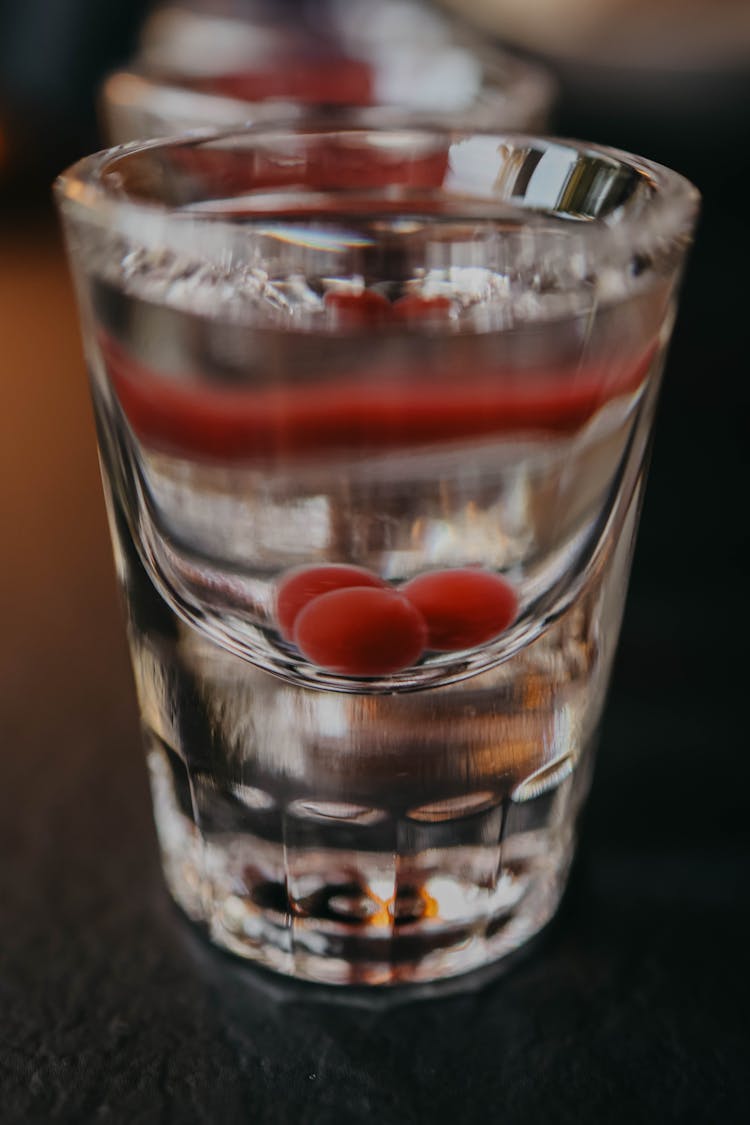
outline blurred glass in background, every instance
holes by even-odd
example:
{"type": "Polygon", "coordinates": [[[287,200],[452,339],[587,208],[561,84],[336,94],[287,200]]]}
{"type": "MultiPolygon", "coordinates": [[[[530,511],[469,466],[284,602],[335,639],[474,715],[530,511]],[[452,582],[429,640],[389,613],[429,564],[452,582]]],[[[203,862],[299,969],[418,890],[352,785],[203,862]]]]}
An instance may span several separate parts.
{"type": "Polygon", "coordinates": [[[105,84],[102,101],[105,132],[112,142],[179,132],[192,127],[287,119],[315,106],[370,107],[372,120],[382,124],[388,111],[471,127],[539,128],[545,124],[554,86],[544,69],[519,61],[456,21],[417,0],[317,0],[314,4],[303,0],[251,0],[245,3],[199,3],[186,1],[160,5],[145,24],[136,58],[128,68],[111,76],[105,84]]]}

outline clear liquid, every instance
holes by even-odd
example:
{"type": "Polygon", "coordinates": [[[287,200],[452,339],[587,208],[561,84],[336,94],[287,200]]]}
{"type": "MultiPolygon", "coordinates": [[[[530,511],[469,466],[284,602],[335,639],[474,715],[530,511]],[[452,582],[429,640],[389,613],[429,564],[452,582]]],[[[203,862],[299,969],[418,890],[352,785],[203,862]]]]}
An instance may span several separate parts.
{"type": "MultiPolygon", "coordinates": [[[[94,365],[93,377],[107,495],[119,572],[128,608],[132,652],[167,878],[176,900],[220,945],[285,973],[338,983],[391,983],[448,976],[486,963],[522,944],[553,915],[573,852],[576,813],[585,794],[619,625],[637,514],[641,467],[656,383],[657,347],[650,376],[603,400],[564,432],[503,426],[496,432],[383,446],[366,442],[222,458],[143,432],[119,406],[105,364],[94,365]],[[279,633],[274,617],[277,582],[291,566],[340,561],[367,567],[395,586],[429,569],[479,565],[507,577],[518,593],[520,610],[511,628],[485,646],[460,653],[430,653],[395,677],[359,681],[313,666],[279,633]]],[[[100,325],[140,364],[155,364],[177,381],[200,361],[223,385],[273,383],[291,371],[301,388],[366,380],[362,335],[333,340],[236,326],[221,333],[199,314],[108,292],[99,298],[100,325]]],[[[428,335],[386,334],[376,343],[378,370],[431,371],[423,394],[435,394],[435,384],[501,359],[529,372],[575,351],[581,324],[560,320],[541,327],[436,340],[428,335]]],[[[589,323],[586,337],[591,371],[621,366],[625,338],[629,363],[653,343],[653,313],[636,303],[589,323]]]]}

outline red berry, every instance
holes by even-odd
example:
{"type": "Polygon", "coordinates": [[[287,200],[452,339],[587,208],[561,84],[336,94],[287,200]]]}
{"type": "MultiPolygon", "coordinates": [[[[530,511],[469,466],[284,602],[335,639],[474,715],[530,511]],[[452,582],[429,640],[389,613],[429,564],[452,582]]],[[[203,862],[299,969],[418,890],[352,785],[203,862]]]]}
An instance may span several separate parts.
{"type": "Polygon", "coordinates": [[[378,676],[397,672],[414,664],[423,652],[427,638],[427,628],[421,615],[407,599],[389,589],[357,588],[351,587],[326,593],[310,602],[298,615],[294,630],[294,639],[301,652],[312,662],[330,671],[353,676],[378,676]]]}
{"type": "Polygon", "coordinates": [[[300,567],[290,571],[282,578],[278,586],[276,598],[276,608],[279,627],[282,634],[286,639],[292,640],[296,617],[310,601],[333,590],[350,587],[372,587],[383,588],[386,584],[377,576],[364,568],[345,564],[315,565],[300,567]]]}
{"type": "Polygon", "coordinates": [[[326,308],[331,310],[335,323],[347,327],[380,323],[390,317],[391,309],[390,302],[382,295],[374,291],[365,289],[359,292],[335,291],[328,292],[325,297],[326,308]]]}
{"type": "Polygon", "coordinates": [[[469,567],[425,573],[403,586],[401,592],[421,613],[428,626],[428,648],[439,651],[450,651],[474,647],[490,640],[502,632],[511,624],[517,613],[517,598],[513,589],[503,578],[484,570],[469,567]]]}
{"type": "Polygon", "coordinates": [[[392,314],[395,319],[403,321],[445,320],[450,314],[452,302],[448,297],[440,295],[428,296],[423,296],[416,294],[409,294],[395,301],[392,307],[392,314]]]}

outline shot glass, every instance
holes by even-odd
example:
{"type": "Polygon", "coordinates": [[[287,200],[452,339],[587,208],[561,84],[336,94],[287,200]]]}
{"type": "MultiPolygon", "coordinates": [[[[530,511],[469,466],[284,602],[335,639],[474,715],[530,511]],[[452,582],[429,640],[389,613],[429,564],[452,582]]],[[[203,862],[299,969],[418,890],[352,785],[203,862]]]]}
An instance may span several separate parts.
{"type": "Polygon", "coordinates": [[[283,974],[327,983],[384,985],[437,980],[496,962],[538,933],[557,910],[574,850],[577,817],[587,792],[624,601],[662,365],[698,204],[697,191],[678,174],[638,157],[574,141],[405,127],[385,129],[325,124],[299,129],[259,129],[127,146],[81,160],[56,185],[78,296],[117,572],[121,584],[166,881],[178,905],[217,945],[283,974]]]}
{"type": "Polygon", "coordinates": [[[400,120],[404,113],[455,127],[538,130],[544,126],[556,88],[546,70],[459,33],[453,23],[421,3],[386,2],[373,6],[370,0],[324,0],[293,5],[277,0],[273,3],[230,5],[219,14],[183,5],[158,9],[146,25],[139,51],[130,66],[111,75],[104,84],[100,101],[103,125],[111,144],[176,134],[199,127],[231,127],[304,118],[311,106],[358,107],[376,127],[400,120]]]}

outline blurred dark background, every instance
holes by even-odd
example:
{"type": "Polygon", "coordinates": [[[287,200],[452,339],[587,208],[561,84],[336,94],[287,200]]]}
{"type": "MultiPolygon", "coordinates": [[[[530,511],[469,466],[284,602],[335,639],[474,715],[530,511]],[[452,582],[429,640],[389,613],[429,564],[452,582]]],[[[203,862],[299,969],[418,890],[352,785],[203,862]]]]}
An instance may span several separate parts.
{"type": "MultiPolygon", "coordinates": [[[[678,169],[699,185],[705,203],[669,360],[631,589],[594,788],[583,827],[581,854],[562,915],[534,957],[480,991],[382,1010],[330,1003],[316,990],[282,985],[229,966],[192,943],[168,906],[161,885],[135,712],[97,476],[94,440],[72,296],[49,198],[50,180],[64,165],[98,145],[94,95],[104,75],[132,55],[149,5],[143,0],[0,0],[0,514],[4,529],[0,661],[0,998],[0,1100],[2,1121],[225,1122],[455,1121],[738,1122],[747,1120],[750,905],[749,759],[747,749],[748,391],[748,192],[750,169],[750,42],[742,4],[659,4],[663,22],[626,35],[628,4],[601,5],[595,27],[581,24],[579,42],[569,32],[581,4],[545,1],[537,24],[508,17],[517,5],[451,2],[472,17],[488,41],[498,36],[550,65],[561,84],[553,131],[635,150],[678,169]],[[677,54],[659,45],[680,39],[677,54]]],[[[284,18],[295,19],[292,0],[283,0],[284,18]]]]}
{"type": "Polygon", "coordinates": [[[48,193],[49,180],[68,162],[100,145],[96,127],[95,93],[106,72],[129,57],[136,49],[139,26],[150,6],[148,0],[110,0],[103,4],[94,0],[0,0],[0,179],[5,197],[41,201],[48,193]]]}

